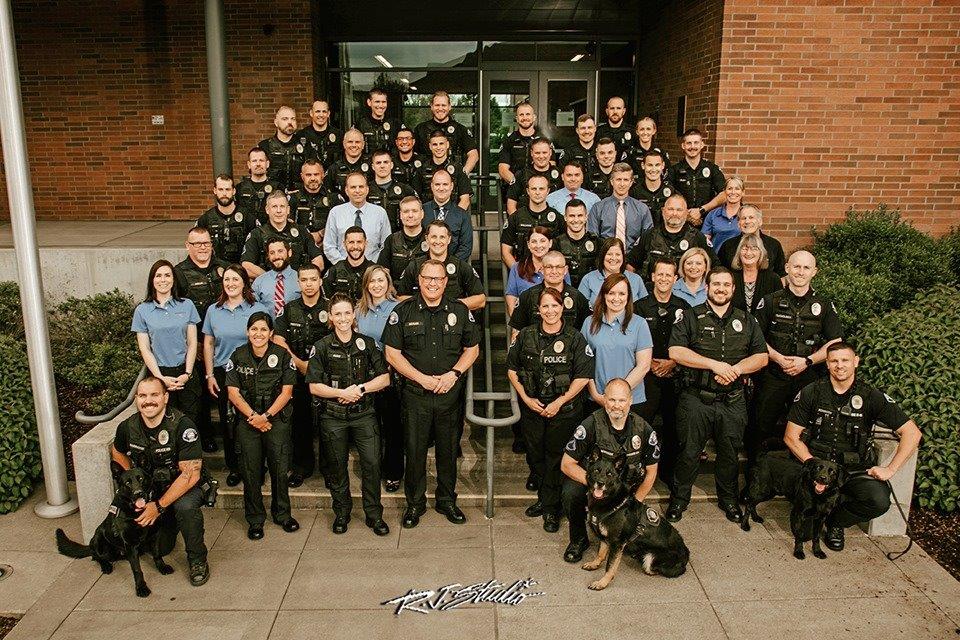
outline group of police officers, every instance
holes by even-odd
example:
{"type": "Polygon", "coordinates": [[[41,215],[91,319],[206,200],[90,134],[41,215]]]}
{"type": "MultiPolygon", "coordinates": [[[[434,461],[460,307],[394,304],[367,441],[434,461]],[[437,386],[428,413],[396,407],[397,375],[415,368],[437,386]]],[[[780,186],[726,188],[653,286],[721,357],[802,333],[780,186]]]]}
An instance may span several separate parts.
{"type": "MultiPolygon", "coordinates": [[[[229,390],[219,420],[240,424],[223,447],[235,446],[227,484],[243,483],[250,539],[263,537],[263,466],[270,468],[273,520],[286,531],[296,531],[287,493],[320,468],[334,501],[334,533],[345,532],[351,515],[346,453],[352,440],[361,454],[365,523],[379,535],[389,533],[380,502],[381,479],[390,491],[403,484],[406,502],[401,525],[415,528],[426,508],[427,456],[433,446],[437,476],[435,509],[455,524],[467,521],[456,502],[456,465],[464,418],[466,374],[479,355],[480,329],[474,313],[486,304],[480,277],[468,261],[472,243],[470,178],[480,155],[469,130],[451,117],[450,96],[438,91],[431,101],[432,118],[412,129],[387,116],[387,94],[373,89],[366,100],[369,111],[346,133],[333,126],[327,100],[312,103],[309,125],[297,131],[295,110],[284,106],[276,112],[275,133],[248,152],[249,175],[237,183],[227,174],[215,178],[213,205],[187,234],[187,257],[172,269],[177,293],[194,303],[202,324],[211,307],[226,307],[250,293],[244,344],[236,346],[219,372],[194,350],[174,377],[150,375],[136,387],[137,414],[119,425],[113,459],[152,470],[156,485],[143,522],[161,520],[182,530],[195,586],[209,577],[200,511],[213,483],[201,462],[202,452],[217,450],[209,418],[216,389],[229,390]],[[377,251],[370,251],[370,230],[385,220],[390,232],[377,251]],[[453,244],[461,227],[471,244],[460,258],[453,244]],[[378,274],[385,283],[383,294],[369,299],[378,274]],[[322,435],[319,461],[312,448],[318,424],[322,435]],[[188,379],[208,379],[186,398],[188,379]],[[399,474],[386,469],[402,447],[399,474]],[[335,215],[355,223],[333,232],[335,215]],[[389,393],[401,406],[381,402],[389,393]]],[[[732,304],[736,275],[726,266],[714,266],[706,276],[706,302],[691,307],[671,291],[678,276],[677,258],[693,246],[714,252],[698,228],[707,212],[724,203],[724,173],[702,157],[703,136],[692,129],[680,139],[685,158],[672,165],[656,140],[656,124],[645,116],[629,126],[623,99],[613,96],[606,105],[607,122],[598,128],[590,115],[577,120],[577,139],[563,149],[541,135],[531,103],[516,105],[517,129],[503,141],[498,170],[509,215],[502,236],[505,262],[522,260],[534,228],[549,235],[553,249],[543,258],[540,276],[522,293],[509,322],[513,335],[507,361],[508,379],[523,402],[522,440],[536,502],[526,512],[554,533],[565,514],[571,537],[563,559],[577,563],[587,546],[585,523],[586,481],[582,463],[593,450],[624,461],[641,502],[659,475],[671,490],[665,518],[678,522],[687,508],[707,440],[715,441],[717,504],[731,522],[740,522],[738,454],[745,445],[751,465],[770,437],[785,442],[793,455],[782,471],[794,475],[814,455],[839,461],[850,473],[840,505],[827,522],[826,544],[835,551],[843,549],[843,528],[881,515],[889,505],[888,480],[915,450],[921,433],[890,398],[856,377],[857,352],[844,340],[834,305],[810,287],[817,265],[811,253],[795,251],[784,266],[783,288],[762,298],[753,314],[732,304]],[[593,312],[575,285],[597,265],[602,240],[630,235],[624,268],[642,276],[651,292],[631,307],[647,324],[654,343],[642,379],[647,401],[630,409],[631,384],[624,379],[604,380],[603,399],[595,403],[583,390],[595,376],[594,353],[579,328],[593,312]],[[888,427],[901,438],[893,461],[878,467],[871,436],[875,423],[888,427]],[[624,201],[637,200],[654,225],[627,230],[624,201]],[[588,230],[588,220],[612,197],[611,224],[588,230]]],[[[776,240],[740,225],[772,250],[776,240]]]]}

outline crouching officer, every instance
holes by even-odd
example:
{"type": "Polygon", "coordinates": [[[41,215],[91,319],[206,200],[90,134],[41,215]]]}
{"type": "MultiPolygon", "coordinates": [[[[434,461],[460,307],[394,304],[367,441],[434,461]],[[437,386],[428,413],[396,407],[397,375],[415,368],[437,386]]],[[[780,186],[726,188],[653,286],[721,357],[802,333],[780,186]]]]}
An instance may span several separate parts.
{"type": "Polygon", "coordinates": [[[719,267],[710,271],[706,279],[708,301],[679,315],[672,329],[668,350],[669,358],[684,367],[685,388],[680,395],[677,411],[678,452],[666,518],[673,522],[679,521],[690,500],[692,487],[698,473],[700,454],[709,438],[713,437],[716,448],[716,485],[719,507],[732,522],[740,522],[743,516],[739,504],[738,477],[739,471],[738,456],[747,422],[747,413],[743,390],[743,377],[761,369],[768,361],[767,348],[758,324],[752,315],[731,305],[734,286],[732,273],[727,268],[719,267]]]}
{"type": "Polygon", "coordinates": [[[327,453],[331,496],[335,515],[332,530],[335,534],[345,533],[351,516],[352,502],[349,485],[348,466],[349,443],[355,442],[360,460],[363,504],[365,523],[378,536],[386,536],[390,529],[383,520],[380,487],[380,435],[374,407],[374,394],[388,386],[390,381],[386,363],[374,339],[356,332],[354,301],[345,294],[339,293],[330,298],[329,313],[334,332],[316,343],[311,350],[306,379],[312,393],[322,399],[321,436],[327,453]]]}
{"type": "Polygon", "coordinates": [[[908,418],[892,398],[859,379],[855,374],[860,359],[851,345],[841,341],[830,344],[827,348],[826,364],[829,376],[812,383],[801,390],[790,409],[784,440],[797,460],[782,460],[783,468],[776,470],[796,482],[801,474],[802,464],[814,456],[840,463],[850,476],[841,489],[841,498],[833,512],[828,516],[825,543],[830,550],[839,551],[844,548],[844,528],[873,519],[886,513],[890,505],[891,490],[888,481],[915,452],[922,435],[915,422],[908,418]],[[879,466],[873,440],[874,424],[893,430],[899,439],[893,458],[884,466],[879,466]]]}
{"type": "Polygon", "coordinates": [[[538,303],[540,323],[521,329],[507,356],[508,378],[521,400],[521,426],[532,474],[538,479],[538,500],[525,511],[529,517],[543,516],[543,529],[552,533],[559,531],[561,474],[560,465],[564,445],[570,440],[582,414],[581,392],[594,377],[594,356],[585,339],[576,329],[578,325],[564,323],[564,299],[556,289],[541,288],[538,303]]]}
{"type": "Polygon", "coordinates": [[[604,408],[595,411],[576,427],[572,437],[566,445],[561,463],[561,470],[566,477],[563,482],[562,493],[563,504],[569,520],[570,541],[564,553],[564,561],[578,563],[589,544],[586,529],[587,491],[587,478],[585,466],[588,456],[596,454],[612,459],[623,455],[628,469],[625,480],[629,487],[635,487],[633,495],[636,500],[642,502],[650,492],[656,480],[660,449],[653,427],[635,413],[631,413],[632,391],[628,382],[621,378],[613,378],[604,389],[604,408]]]}
{"type": "Polygon", "coordinates": [[[291,437],[289,404],[296,381],[296,369],[288,352],[281,346],[271,341],[273,330],[273,320],[267,312],[258,311],[250,315],[247,324],[248,342],[235,350],[226,366],[225,383],[228,389],[229,399],[245,422],[237,424],[237,439],[240,447],[241,473],[243,479],[245,516],[249,526],[247,534],[250,540],[260,540],[264,534],[263,527],[265,512],[261,487],[263,480],[263,459],[265,455],[271,480],[271,512],[275,523],[291,534],[299,529],[299,524],[291,515],[287,481],[290,458],[291,437]]]}
{"type": "Polygon", "coordinates": [[[198,433],[193,423],[178,410],[167,407],[169,396],[163,381],[148,375],[137,384],[135,400],[138,413],[119,424],[111,450],[111,459],[127,470],[136,465],[152,476],[151,500],[143,508],[137,523],[145,527],[160,519],[165,530],[173,533],[165,543],[164,555],[173,550],[176,528],[182,533],[189,564],[191,585],[198,586],[205,584],[209,577],[201,504],[215,501],[216,491],[215,482],[210,480],[202,468],[202,452],[198,433]],[[172,520],[167,512],[172,512],[172,520]]]}

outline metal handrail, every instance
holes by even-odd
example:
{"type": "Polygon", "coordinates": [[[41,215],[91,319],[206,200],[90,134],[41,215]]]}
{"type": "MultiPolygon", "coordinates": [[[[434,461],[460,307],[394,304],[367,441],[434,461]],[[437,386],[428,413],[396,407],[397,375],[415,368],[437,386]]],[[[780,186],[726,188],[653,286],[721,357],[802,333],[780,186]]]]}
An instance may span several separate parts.
{"type": "MultiPolygon", "coordinates": [[[[474,228],[478,233],[480,248],[481,269],[484,275],[483,281],[486,303],[483,309],[484,345],[484,392],[475,392],[473,386],[474,376],[473,367],[468,372],[467,381],[465,418],[468,423],[486,428],[486,478],[487,490],[485,512],[486,518],[492,518],[494,514],[493,504],[495,429],[511,426],[520,420],[520,411],[516,392],[511,386],[508,392],[493,392],[492,343],[491,345],[490,307],[491,303],[505,303],[505,296],[489,296],[488,261],[488,232],[500,229],[505,215],[501,199],[498,193],[497,226],[484,225],[485,212],[478,206],[479,224],[474,228]],[[512,415],[495,419],[495,402],[509,402],[512,415]],[[474,408],[474,401],[486,402],[486,416],[477,415],[474,408]]],[[[492,176],[476,175],[475,180],[481,190],[484,184],[500,180],[492,176]]],[[[507,281],[506,271],[502,266],[504,287],[507,281]]],[[[509,327],[506,337],[509,344],[509,327]]],[[[482,199],[478,197],[478,205],[482,199]]]]}
{"type": "Polygon", "coordinates": [[[147,366],[142,366],[136,379],[133,383],[126,397],[121,403],[105,414],[94,416],[88,416],[82,410],[78,410],[74,417],[76,421],[82,424],[86,424],[95,425],[104,422],[110,421],[131,405],[133,402],[137,386],[147,375],[147,366]]]}

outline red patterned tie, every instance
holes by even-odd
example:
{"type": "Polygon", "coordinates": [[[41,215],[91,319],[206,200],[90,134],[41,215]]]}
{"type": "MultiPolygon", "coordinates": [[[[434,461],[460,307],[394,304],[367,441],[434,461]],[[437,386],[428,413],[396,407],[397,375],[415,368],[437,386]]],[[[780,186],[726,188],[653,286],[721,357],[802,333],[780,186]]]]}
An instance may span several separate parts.
{"type": "Polygon", "coordinates": [[[284,277],[283,273],[277,273],[274,298],[274,317],[280,315],[285,305],[285,298],[284,277]]]}

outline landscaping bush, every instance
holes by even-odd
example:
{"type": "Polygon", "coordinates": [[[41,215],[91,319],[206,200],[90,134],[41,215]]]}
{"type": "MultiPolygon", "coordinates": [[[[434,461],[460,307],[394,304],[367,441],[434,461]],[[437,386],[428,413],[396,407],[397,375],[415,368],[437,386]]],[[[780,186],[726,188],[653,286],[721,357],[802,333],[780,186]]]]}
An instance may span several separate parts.
{"type": "Polygon", "coordinates": [[[960,393],[960,361],[956,358],[955,347],[960,341],[960,307],[956,303],[958,292],[956,286],[940,285],[921,295],[904,307],[867,323],[856,338],[861,358],[861,373],[867,381],[896,398],[906,413],[917,422],[923,433],[919,454],[915,493],[920,505],[950,512],[956,510],[960,499],[960,393]]]}
{"type": "Polygon", "coordinates": [[[869,320],[884,313],[891,308],[893,284],[887,276],[878,274],[867,274],[850,262],[843,260],[835,261],[823,260],[818,263],[818,273],[812,284],[817,291],[834,302],[843,327],[844,335],[853,335],[869,320]]]}
{"type": "Polygon", "coordinates": [[[56,307],[51,315],[50,326],[50,340],[58,384],[65,383],[82,391],[88,401],[80,408],[89,414],[98,414],[107,411],[124,399],[142,364],[134,336],[129,329],[135,303],[130,296],[115,291],[84,298],[70,298],[56,307]]]}
{"type": "Polygon", "coordinates": [[[953,227],[950,232],[941,238],[940,242],[944,255],[949,257],[949,264],[954,282],[960,284],[960,227],[953,227]]]}
{"type": "Polygon", "coordinates": [[[4,373],[0,377],[0,463],[0,514],[15,511],[31,492],[33,484],[41,475],[41,460],[26,349],[23,341],[8,335],[0,335],[0,360],[3,364],[4,373]]]}
{"type": "Polygon", "coordinates": [[[19,289],[17,283],[8,281],[4,281],[0,283],[0,334],[12,336],[18,338],[23,337],[23,330],[22,311],[20,303],[19,289]]]}

